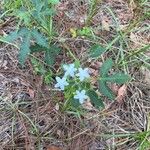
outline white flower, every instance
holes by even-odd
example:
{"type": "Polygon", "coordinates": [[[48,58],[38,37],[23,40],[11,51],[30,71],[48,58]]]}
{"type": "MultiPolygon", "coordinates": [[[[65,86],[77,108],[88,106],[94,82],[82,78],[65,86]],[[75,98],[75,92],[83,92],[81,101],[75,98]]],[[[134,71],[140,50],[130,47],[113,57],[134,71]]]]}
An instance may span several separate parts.
{"type": "Polygon", "coordinates": [[[84,94],[87,92],[84,90],[81,91],[81,92],[77,90],[76,93],[77,94],[73,97],[76,99],[79,99],[80,104],[81,104],[85,101],[84,100],[88,98],[88,96],[84,94]]]}
{"type": "Polygon", "coordinates": [[[66,82],[66,78],[62,78],[62,80],[60,77],[56,77],[57,84],[56,82],[55,87],[56,88],[61,88],[59,89],[64,90],[65,86],[69,85],[67,81],[66,82]]]}
{"type": "Polygon", "coordinates": [[[64,70],[66,71],[64,76],[67,77],[65,76],[71,75],[69,76],[74,77],[75,73],[77,70],[78,69],[76,69],[74,64],[70,64],[68,65],[63,65],[64,70]]]}
{"type": "Polygon", "coordinates": [[[88,68],[82,69],[83,68],[79,68],[79,73],[76,75],[79,76],[80,81],[84,81],[83,80],[90,77],[89,73],[88,68]]]}

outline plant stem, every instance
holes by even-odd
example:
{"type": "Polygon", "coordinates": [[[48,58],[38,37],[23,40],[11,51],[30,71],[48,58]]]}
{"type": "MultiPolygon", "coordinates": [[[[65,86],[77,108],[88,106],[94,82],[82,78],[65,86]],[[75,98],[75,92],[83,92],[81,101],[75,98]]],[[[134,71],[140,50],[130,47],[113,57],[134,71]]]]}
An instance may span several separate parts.
{"type": "Polygon", "coordinates": [[[85,24],[85,26],[89,26],[91,23],[92,18],[93,18],[97,11],[96,6],[97,8],[98,3],[99,3],[103,0],[91,0],[91,4],[90,2],[91,6],[90,11],[86,21],[85,24]]]}

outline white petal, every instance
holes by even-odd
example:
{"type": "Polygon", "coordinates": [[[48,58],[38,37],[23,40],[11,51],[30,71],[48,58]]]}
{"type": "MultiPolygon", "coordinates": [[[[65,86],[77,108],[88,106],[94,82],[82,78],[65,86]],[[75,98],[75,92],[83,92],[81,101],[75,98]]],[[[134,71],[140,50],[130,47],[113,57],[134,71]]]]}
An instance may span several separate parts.
{"type": "Polygon", "coordinates": [[[80,104],[83,104],[84,100],[85,99],[79,99],[80,104]]]}
{"type": "Polygon", "coordinates": [[[59,87],[58,82],[57,85],[56,83],[54,87],[57,88],[59,87]]]}
{"type": "Polygon", "coordinates": [[[60,77],[56,76],[56,81],[58,82],[60,79],[60,77]]]}
{"type": "Polygon", "coordinates": [[[64,86],[61,86],[60,89],[63,90],[64,90],[64,86]]]}
{"type": "Polygon", "coordinates": [[[68,69],[68,65],[63,65],[64,70],[66,71],[68,69]]]}
{"type": "Polygon", "coordinates": [[[76,66],[72,63],[71,65],[70,63],[70,67],[73,68],[76,66]]]}
{"type": "Polygon", "coordinates": [[[84,90],[82,90],[81,93],[85,95],[86,91],[84,90]]]}

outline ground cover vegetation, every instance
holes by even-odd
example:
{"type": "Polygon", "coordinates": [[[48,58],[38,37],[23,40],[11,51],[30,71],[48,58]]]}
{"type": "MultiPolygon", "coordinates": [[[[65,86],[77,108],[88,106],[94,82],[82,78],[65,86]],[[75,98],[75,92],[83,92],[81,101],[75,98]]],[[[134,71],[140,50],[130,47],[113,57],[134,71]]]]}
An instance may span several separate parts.
{"type": "Polygon", "coordinates": [[[1,112],[0,127],[0,149],[9,150],[19,150],[23,149],[30,150],[95,150],[100,149],[117,150],[121,149],[142,150],[150,150],[150,104],[149,100],[150,96],[150,22],[150,2],[147,0],[78,0],[46,0],[2,0],[0,3],[0,108],[1,112]]]}

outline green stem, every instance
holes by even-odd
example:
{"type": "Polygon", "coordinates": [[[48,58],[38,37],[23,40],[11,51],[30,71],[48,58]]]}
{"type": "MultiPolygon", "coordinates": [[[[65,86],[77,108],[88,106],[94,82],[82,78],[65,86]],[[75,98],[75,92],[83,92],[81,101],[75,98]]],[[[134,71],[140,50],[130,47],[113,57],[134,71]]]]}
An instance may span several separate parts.
{"type": "Polygon", "coordinates": [[[97,11],[96,6],[97,8],[98,3],[99,3],[103,0],[91,0],[91,6],[89,14],[86,21],[85,26],[89,26],[91,22],[92,18],[93,18],[97,11]]]}

